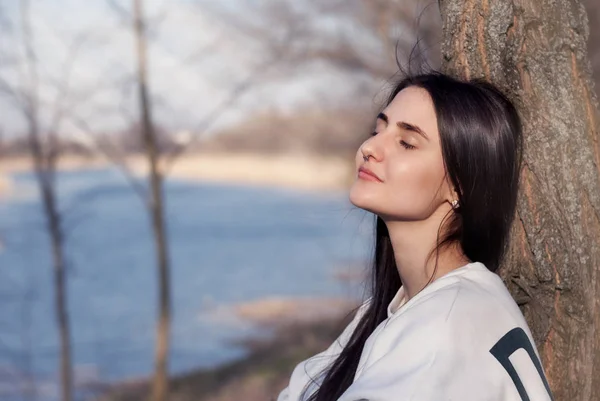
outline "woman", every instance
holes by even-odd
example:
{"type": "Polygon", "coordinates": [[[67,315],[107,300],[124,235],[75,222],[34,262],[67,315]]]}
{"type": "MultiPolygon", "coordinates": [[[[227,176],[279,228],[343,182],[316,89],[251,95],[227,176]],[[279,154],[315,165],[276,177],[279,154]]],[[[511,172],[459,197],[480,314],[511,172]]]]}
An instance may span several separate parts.
{"type": "Polygon", "coordinates": [[[521,121],[513,104],[494,86],[481,80],[461,81],[437,72],[406,77],[394,87],[384,110],[377,117],[373,134],[359,148],[356,156],[357,178],[350,191],[350,202],[376,215],[376,242],[372,273],[372,294],[359,308],[354,318],[328,349],[298,364],[292,374],[289,385],[279,394],[278,401],[355,401],[359,400],[380,401],[490,401],[553,400],[530,330],[519,309],[496,272],[507,247],[510,227],[515,213],[522,146],[521,121]]]}

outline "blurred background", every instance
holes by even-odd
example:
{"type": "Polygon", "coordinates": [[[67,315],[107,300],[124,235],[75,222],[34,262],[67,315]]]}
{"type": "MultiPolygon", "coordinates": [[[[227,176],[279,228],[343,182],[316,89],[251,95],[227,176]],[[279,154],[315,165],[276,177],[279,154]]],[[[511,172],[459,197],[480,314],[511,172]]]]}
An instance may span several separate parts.
{"type": "MultiPolygon", "coordinates": [[[[221,0],[1,0],[0,5],[0,368],[1,400],[114,400],[145,399],[149,393],[162,394],[169,374],[171,400],[273,399],[286,384],[295,363],[326,348],[348,321],[349,313],[364,297],[371,246],[373,216],[350,205],[346,192],[355,178],[354,153],[367,136],[397,71],[397,62],[425,62],[435,68],[439,65],[440,19],[437,1],[391,0],[221,0]]],[[[600,30],[591,29],[589,49],[597,84],[600,79],[600,30]]],[[[587,0],[591,28],[600,22],[600,4],[587,0]]]]}

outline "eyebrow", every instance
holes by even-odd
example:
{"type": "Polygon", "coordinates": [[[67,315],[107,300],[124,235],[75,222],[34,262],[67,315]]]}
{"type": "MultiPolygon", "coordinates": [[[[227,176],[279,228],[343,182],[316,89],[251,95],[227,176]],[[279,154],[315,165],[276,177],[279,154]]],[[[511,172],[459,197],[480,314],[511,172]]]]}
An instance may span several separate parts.
{"type": "MultiPolygon", "coordinates": [[[[398,121],[396,124],[399,128],[409,130],[415,132],[423,137],[427,140],[429,141],[428,137],[423,130],[421,130],[418,126],[402,121],[398,121]]],[[[383,121],[387,124],[389,124],[389,119],[387,115],[382,112],[377,115],[377,119],[379,119],[383,121]]]]}

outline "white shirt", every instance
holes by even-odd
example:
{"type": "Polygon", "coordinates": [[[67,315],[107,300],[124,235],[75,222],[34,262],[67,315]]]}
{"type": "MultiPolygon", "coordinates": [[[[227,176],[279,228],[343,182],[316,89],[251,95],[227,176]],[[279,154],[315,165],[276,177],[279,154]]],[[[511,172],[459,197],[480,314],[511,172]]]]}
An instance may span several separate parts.
{"type": "MultiPolygon", "coordinates": [[[[538,352],[525,319],[499,276],[488,270],[481,262],[472,262],[438,278],[407,302],[402,286],[387,307],[387,317],[368,338],[364,346],[353,382],[337,401],[526,401],[545,401],[552,400],[538,352]]],[[[370,302],[370,297],[359,308],[354,318],[327,349],[299,363],[294,369],[287,387],[280,392],[277,401],[301,401],[300,396],[305,385],[315,380],[320,384],[323,376],[318,376],[322,369],[331,363],[343,348],[370,302]]],[[[306,398],[316,390],[316,384],[311,383],[306,398]]]]}

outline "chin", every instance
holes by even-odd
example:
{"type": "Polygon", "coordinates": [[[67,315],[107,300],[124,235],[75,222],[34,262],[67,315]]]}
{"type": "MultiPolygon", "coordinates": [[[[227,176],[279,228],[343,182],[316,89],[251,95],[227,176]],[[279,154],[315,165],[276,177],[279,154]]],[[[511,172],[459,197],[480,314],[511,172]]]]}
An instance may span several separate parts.
{"type": "Polygon", "coordinates": [[[357,181],[353,185],[350,190],[349,195],[349,201],[355,206],[370,212],[376,213],[375,208],[377,204],[377,197],[372,188],[365,188],[362,183],[357,181]]]}

